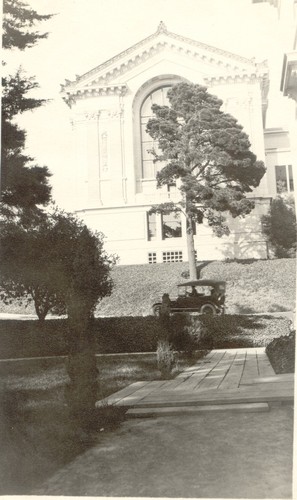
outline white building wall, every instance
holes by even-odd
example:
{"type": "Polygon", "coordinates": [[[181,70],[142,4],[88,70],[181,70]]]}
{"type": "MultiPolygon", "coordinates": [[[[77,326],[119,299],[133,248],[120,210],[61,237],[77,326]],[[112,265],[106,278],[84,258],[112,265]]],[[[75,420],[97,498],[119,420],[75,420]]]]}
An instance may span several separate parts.
{"type": "MultiPolygon", "coordinates": [[[[138,124],[140,103],[151,90],[167,82],[182,79],[207,86],[209,91],[223,100],[222,109],[235,117],[249,136],[253,151],[260,160],[265,160],[262,107],[261,76],[255,73],[248,75],[244,66],[239,63],[234,77],[234,66],[227,64],[222,55],[222,60],[193,55],[182,42],[180,50],[175,46],[165,46],[148,57],[140,56],[138,63],[125,72],[122,68],[115,77],[114,87],[108,76],[106,87],[96,93],[92,89],[94,75],[86,80],[85,89],[89,89],[86,94],[83,87],[72,104],[71,115],[74,133],[74,145],[77,163],[75,170],[77,182],[77,212],[91,228],[102,231],[107,237],[105,247],[109,252],[120,254],[120,264],[148,263],[148,253],[156,253],[157,262],[162,262],[164,251],[182,252],[183,260],[187,260],[185,221],[183,221],[183,238],[162,239],[160,228],[157,239],[148,241],[147,212],[153,204],[179,198],[178,190],[173,188],[169,193],[165,187],[157,191],[155,180],[141,179],[140,137],[138,124]]],[[[230,237],[216,238],[207,225],[198,226],[195,241],[198,259],[210,259],[267,257],[266,243],[261,231],[260,218],[269,205],[273,180],[270,175],[265,177],[252,196],[257,197],[255,211],[244,219],[230,219],[230,237]]],[[[270,158],[268,154],[267,160],[270,166],[270,158]]]]}
{"type": "MultiPolygon", "coordinates": [[[[182,217],[182,237],[162,239],[161,224],[161,218],[157,215],[157,238],[150,241],[148,237],[147,212],[152,205],[146,206],[127,206],[124,211],[122,206],[97,210],[89,210],[79,211],[78,215],[83,218],[90,228],[100,231],[109,236],[104,244],[108,252],[116,254],[120,257],[119,263],[124,265],[148,263],[150,253],[156,253],[156,262],[163,262],[163,252],[182,252],[183,260],[187,260],[186,229],[185,219],[182,217]]],[[[255,209],[253,213],[244,218],[236,218],[228,217],[228,223],[231,235],[219,238],[214,235],[211,228],[206,223],[196,226],[197,230],[196,236],[194,237],[198,260],[217,260],[232,258],[244,259],[249,258],[267,258],[267,247],[265,238],[262,233],[260,216],[267,212],[269,205],[269,199],[257,199],[255,209]]]]}

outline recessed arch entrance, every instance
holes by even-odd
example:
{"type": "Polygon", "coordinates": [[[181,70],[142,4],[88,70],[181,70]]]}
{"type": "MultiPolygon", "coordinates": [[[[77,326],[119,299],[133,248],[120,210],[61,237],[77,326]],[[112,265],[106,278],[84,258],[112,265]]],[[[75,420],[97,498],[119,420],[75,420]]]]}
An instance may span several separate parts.
{"type": "Polygon", "coordinates": [[[170,74],[165,75],[160,75],[149,80],[142,85],[136,93],[133,102],[133,131],[134,153],[134,164],[136,183],[136,192],[142,192],[142,181],[147,182],[154,182],[156,173],[157,166],[153,163],[153,156],[147,151],[153,147],[156,147],[149,135],[145,132],[147,122],[152,115],[150,111],[151,105],[155,103],[162,105],[167,104],[167,90],[177,83],[188,80],[178,75],[170,74]]]}

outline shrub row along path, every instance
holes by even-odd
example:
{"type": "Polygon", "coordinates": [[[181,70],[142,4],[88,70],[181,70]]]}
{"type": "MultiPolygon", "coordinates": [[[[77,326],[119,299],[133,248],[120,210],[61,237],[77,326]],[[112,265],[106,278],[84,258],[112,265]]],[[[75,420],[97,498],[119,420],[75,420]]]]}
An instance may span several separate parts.
{"type": "Polygon", "coordinates": [[[293,416],[293,383],[291,375],[276,376],[263,349],[216,350],[171,381],[139,382],[109,397],[109,404],[127,406],[128,415],[141,417],[128,419],[115,431],[102,436],[99,443],[57,473],[32,494],[95,496],[213,498],[292,498],[293,416]],[[290,404],[279,405],[283,401],[290,404]],[[221,395],[214,399],[214,394],[221,395]]]}

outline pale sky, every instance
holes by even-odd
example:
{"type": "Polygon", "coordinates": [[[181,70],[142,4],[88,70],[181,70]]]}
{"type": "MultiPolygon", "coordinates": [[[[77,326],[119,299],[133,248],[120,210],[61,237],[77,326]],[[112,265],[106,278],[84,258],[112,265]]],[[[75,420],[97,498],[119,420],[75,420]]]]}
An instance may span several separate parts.
{"type": "Polygon", "coordinates": [[[73,200],[71,195],[73,191],[71,155],[71,129],[69,119],[69,109],[59,95],[60,85],[66,79],[74,80],[76,74],[80,75],[97,66],[132,45],[155,32],[161,19],[166,25],[168,30],[249,58],[255,58],[257,62],[268,59],[270,69],[271,87],[269,98],[271,103],[267,119],[267,127],[285,126],[288,99],[283,97],[279,91],[283,52],[292,50],[294,20],[289,8],[289,0],[283,0],[284,5],[288,1],[287,22],[279,22],[276,9],[266,3],[252,4],[252,0],[25,0],[29,5],[40,13],[57,13],[51,20],[40,24],[40,31],[49,31],[48,39],[40,41],[36,47],[23,51],[6,51],[3,57],[8,63],[4,71],[11,70],[21,65],[28,75],[35,75],[40,87],[36,95],[52,100],[42,108],[25,114],[18,119],[19,124],[27,130],[27,153],[35,157],[39,165],[47,165],[52,173],[53,197],[61,207],[71,211],[73,207],[73,200]]]}

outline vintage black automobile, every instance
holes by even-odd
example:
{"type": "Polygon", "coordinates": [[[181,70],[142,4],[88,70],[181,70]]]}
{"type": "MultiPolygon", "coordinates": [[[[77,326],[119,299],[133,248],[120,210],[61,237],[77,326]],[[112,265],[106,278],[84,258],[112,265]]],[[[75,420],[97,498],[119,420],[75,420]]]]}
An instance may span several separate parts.
{"type": "MultiPolygon", "coordinates": [[[[174,299],[170,299],[170,306],[169,304],[170,313],[187,312],[191,312],[214,315],[224,314],[224,308],[226,284],[224,281],[211,280],[204,279],[206,280],[195,280],[182,283],[178,285],[178,296],[174,299]]],[[[163,302],[156,302],[152,307],[154,316],[159,316],[163,302]]]]}

